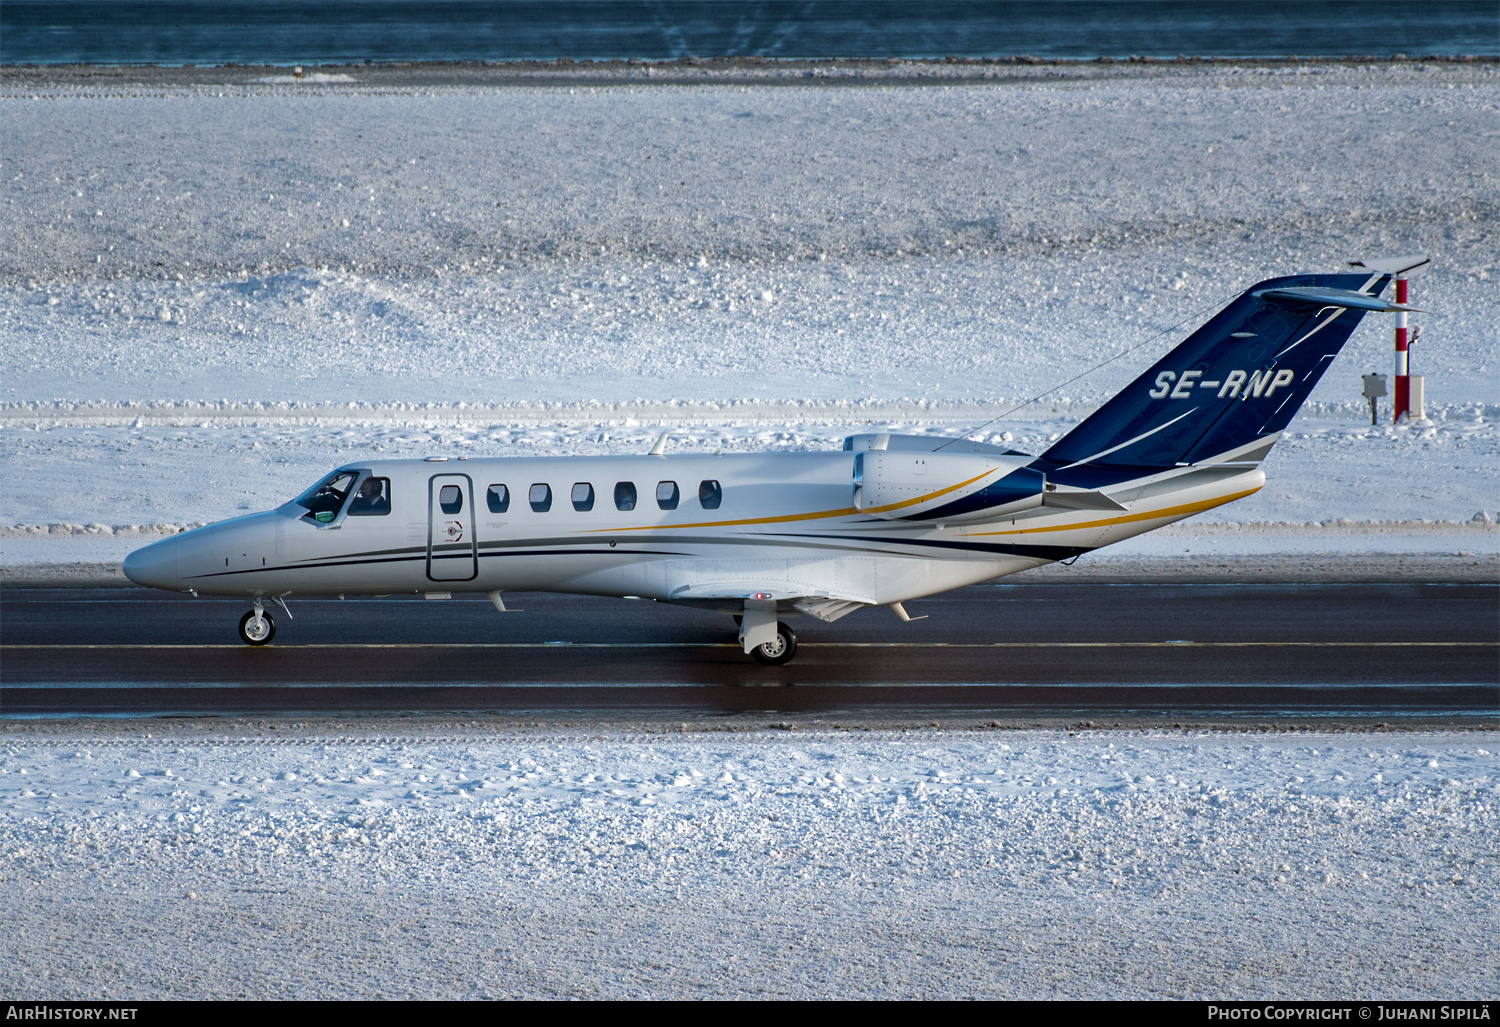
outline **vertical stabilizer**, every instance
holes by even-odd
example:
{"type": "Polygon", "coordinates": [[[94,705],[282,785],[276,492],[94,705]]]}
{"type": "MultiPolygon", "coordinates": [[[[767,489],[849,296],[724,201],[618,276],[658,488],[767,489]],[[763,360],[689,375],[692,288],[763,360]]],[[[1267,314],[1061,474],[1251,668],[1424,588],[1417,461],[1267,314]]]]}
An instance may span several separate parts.
{"type": "Polygon", "coordinates": [[[1378,271],[1372,274],[1310,275],[1273,279],[1254,285],[1044,453],[1036,466],[1055,482],[1094,489],[1159,469],[1224,459],[1230,453],[1262,455],[1295,414],[1366,312],[1398,309],[1378,296],[1391,277],[1378,271]]]}

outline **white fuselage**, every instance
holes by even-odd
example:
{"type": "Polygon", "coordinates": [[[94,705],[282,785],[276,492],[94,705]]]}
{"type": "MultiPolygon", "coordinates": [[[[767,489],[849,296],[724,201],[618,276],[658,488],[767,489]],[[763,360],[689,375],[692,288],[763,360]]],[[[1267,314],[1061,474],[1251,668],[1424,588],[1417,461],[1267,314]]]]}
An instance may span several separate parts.
{"type": "MultiPolygon", "coordinates": [[[[731,609],[745,595],[856,606],[897,603],[1042,565],[1124,539],[1246,495],[1261,487],[1265,476],[1251,464],[1187,467],[1110,487],[1118,510],[1061,509],[1043,506],[955,523],[883,518],[854,507],[855,452],[370,461],[345,465],[357,475],[350,496],[369,478],[379,479],[388,508],[358,515],[352,500],[323,524],[297,503],[189,531],[131,554],[125,570],[138,583],[203,593],[254,596],[521,591],[549,591],[715,604],[731,609]],[[530,502],[539,485],[550,490],[550,507],[530,502]],[[633,485],[634,505],[615,499],[633,485]]],[[[1018,456],[990,460],[1001,476],[1031,459],[1018,456]]],[[[930,495],[942,495],[952,483],[934,479],[930,495]]]]}

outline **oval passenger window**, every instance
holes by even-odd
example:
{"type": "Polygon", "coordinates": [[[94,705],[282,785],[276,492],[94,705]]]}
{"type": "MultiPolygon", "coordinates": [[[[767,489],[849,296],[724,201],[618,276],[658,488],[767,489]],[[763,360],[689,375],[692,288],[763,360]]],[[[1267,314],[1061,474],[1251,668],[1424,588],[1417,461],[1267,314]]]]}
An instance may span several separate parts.
{"type": "Polygon", "coordinates": [[[534,512],[549,512],[552,501],[552,493],[549,485],[542,483],[532,484],[529,493],[529,502],[534,512]]]}
{"type": "Polygon", "coordinates": [[[633,482],[623,481],[615,483],[614,492],[615,505],[619,511],[630,511],[635,508],[637,500],[637,491],[633,482]]]}
{"type": "Polygon", "coordinates": [[[508,489],[504,484],[494,484],[488,487],[486,498],[489,511],[493,513],[504,513],[508,511],[509,498],[508,489]]]}
{"type": "Polygon", "coordinates": [[[659,507],[665,510],[673,510],[677,508],[679,502],[680,494],[677,483],[673,481],[662,481],[657,485],[656,496],[659,507]]]}
{"type": "Polygon", "coordinates": [[[722,489],[718,480],[705,480],[700,483],[699,498],[701,506],[705,509],[718,509],[722,501],[722,489]]]}
{"type": "Polygon", "coordinates": [[[440,507],[443,512],[449,514],[455,514],[461,512],[463,505],[463,500],[460,487],[453,485],[447,485],[440,488],[439,499],[440,507]]]}
{"type": "Polygon", "coordinates": [[[594,490],[591,483],[581,482],[574,484],[571,495],[572,503],[576,511],[585,512],[593,509],[595,498],[594,490]]]}

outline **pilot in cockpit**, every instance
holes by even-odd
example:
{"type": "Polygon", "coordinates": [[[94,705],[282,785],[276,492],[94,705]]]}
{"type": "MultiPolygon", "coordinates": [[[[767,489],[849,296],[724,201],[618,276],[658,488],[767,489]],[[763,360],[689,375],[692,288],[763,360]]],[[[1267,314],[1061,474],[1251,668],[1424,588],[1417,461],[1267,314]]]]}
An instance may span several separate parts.
{"type": "Polygon", "coordinates": [[[384,515],[390,513],[390,501],[386,493],[386,479],[372,478],[365,479],[349,507],[348,514],[352,516],[369,515],[384,515]]]}

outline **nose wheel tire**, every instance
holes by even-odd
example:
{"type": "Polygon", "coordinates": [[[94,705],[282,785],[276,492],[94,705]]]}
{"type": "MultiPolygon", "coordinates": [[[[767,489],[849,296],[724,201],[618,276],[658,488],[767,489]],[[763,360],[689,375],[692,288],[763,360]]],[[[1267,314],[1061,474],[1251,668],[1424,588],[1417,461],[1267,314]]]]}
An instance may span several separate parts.
{"type": "Polygon", "coordinates": [[[274,636],[276,629],[275,623],[269,612],[262,611],[258,613],[253,610],[246,613],[239,622],[238,631],[243,641],[252,646],[262,646],[270,643],[274,636]]]}
{"type": "Polygon", "coordinates": [[[750,655],[758,664],[770,666],[779,666],[790,662],[795,655],[797,648],[797,638],[790,628],[778,622],[776,638],[753,648],[750,655]]]}

